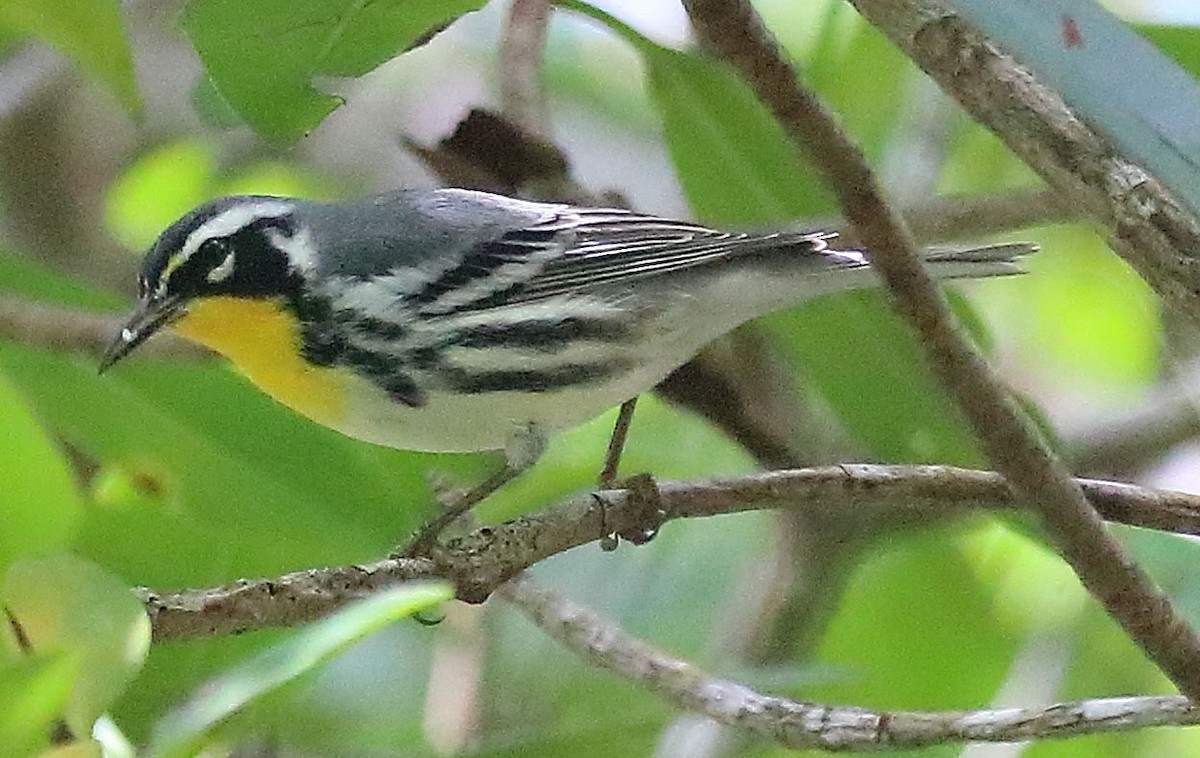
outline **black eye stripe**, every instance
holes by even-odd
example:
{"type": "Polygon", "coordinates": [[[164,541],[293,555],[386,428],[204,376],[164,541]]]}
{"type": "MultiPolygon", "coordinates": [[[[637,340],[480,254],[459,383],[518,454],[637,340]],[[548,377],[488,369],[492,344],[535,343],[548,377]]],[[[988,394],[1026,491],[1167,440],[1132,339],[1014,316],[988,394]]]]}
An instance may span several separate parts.
{"type": "Polygon", "coordinates": [[[209,272],[222,264],[233,250],[233,246],[229,237],[215,237],[206,239],[182,262],[169,273],[166,284],[168,288],[174,288],[178,283],[205,278],[209,272]]]}

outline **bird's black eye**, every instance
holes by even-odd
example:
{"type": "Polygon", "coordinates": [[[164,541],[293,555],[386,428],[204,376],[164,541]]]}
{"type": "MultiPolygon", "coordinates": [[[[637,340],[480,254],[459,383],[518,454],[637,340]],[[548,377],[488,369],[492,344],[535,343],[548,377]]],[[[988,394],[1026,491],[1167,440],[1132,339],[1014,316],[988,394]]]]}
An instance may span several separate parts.
{"type": "Polygon", "coordinates": [[[222,283],[232,275],[234,263],[233,247],[228,238],[214,238],[203,241],[195,255],[196,270],[202,274],[204,279],[208,284],[215,285],[222,283]]]}
{"type": "Polygon", "coordinates": [[[213,263],[219,263],[226,253],[228,246],[225,238],[210,238],[201,243],[197,252],[203,260],[213,263]]]}

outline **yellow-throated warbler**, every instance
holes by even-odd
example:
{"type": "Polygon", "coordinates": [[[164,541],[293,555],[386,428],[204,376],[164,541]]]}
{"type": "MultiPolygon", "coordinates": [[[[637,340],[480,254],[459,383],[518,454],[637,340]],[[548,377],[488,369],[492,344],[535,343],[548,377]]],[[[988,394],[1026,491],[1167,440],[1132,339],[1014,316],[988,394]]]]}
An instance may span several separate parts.
{"type": "MultiPolygon", "coordinates": [[[[261,389],[301,414],[353,437],[397,448],[433,451],[502,449],[518,427],[533,425],[547,432],[575,425],[652,387],[711,341],[747,320],[820,294],[872,285],[874,278],[859,252],[830,249],[831,232],[731,233],[692,223],[615,210],[527,202],[472,190],[398,191],[336,204],[267,196],[236,196],[208,202],[180,219],[161,235],[146,258],[138,280],[140,304],[101,362],[106,369],[165,325],[229,358],[261,389]]],[[[1032,249],[1023,244],[928,254],[929,272],[939,278],[982,277],[1020,272],[1013,258],[1032,249]]]]}

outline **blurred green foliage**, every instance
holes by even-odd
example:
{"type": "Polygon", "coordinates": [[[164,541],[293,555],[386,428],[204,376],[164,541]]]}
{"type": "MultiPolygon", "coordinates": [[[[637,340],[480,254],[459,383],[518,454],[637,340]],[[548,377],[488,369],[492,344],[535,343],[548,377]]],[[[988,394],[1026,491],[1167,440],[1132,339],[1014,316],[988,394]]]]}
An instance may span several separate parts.
{"type": "Polygon", "coordinates": [[[119,0],[56,0],[52,3],[41,0],[5,0],[0,6],[0,40],[29,36],[47,42],[71,57],[81,69],[107,86],[124,107],[135,113],[141,109],[141,99],[135,79],[132,59],[123,26],[119,0]]]}
{"type": "MultiPolygon", "coordinates": [[[[217,362],[167,363],[140,358],[98,379],[92,361],[13,342],[0,344],[1,568],[6,572],[4,601],[37,636],[34,655],[20,654],[11,629],[0,675],[0,743],[27,752],[46,747],[49,724],[65,716],[79,738],[104,709],[139,744],[155,735],[167,752],[251,734],[315,754],[432,754],[422,722],[432,659],[454,645],[482,645],[479,755],[648,754],[675,713],[656,698],[561,651],[509,610],[491,610],[471,629],[401,624],[367,637],[391,611],[344,617],[304,630],[154,646],[142,661],[144,622],[125,586],[185,587],[380,557],[433,511],[428,471],[472,482],[493,462],[482,456],[436,456],[383,449],[353,441],[292,415],[217,362]],[[41,576],[53,578],[40,592],[29,588],[41,576]],[[208,714],[185,724],[180,713],[208,714]]],[[[534,572],[638,633],[715,671],[795,697],[885,708],[966,708],[987,706],[1029,656],[1050,649],[1066,671],[1039,699],[1166,691],[1168,686],[1037,538],[981,517],[887,539],[857,567],[816,650],[797,650],[793,661],[751,674],[727,659],[716,639],[743,621],[735,599],[776,533],[770,514],[751,514],[669,526],[651,545],[610,554],[587,548],[549,560],[534,572]]],[[[609,127],[661,140],[694,216],[716,223],[759,226],[835,211],[820,181],[736,76],[695,52],[672,49],[596,9],[574,2],[553,23],[545,74],[552,103],[569,102],[609,127]],[[618,61],[590,59],[597,23],[635,57],[618,61]]],[[[1046,250],[1029,261],[1030,277],[961,286],[954,302],[998,363],[1081,404],[1134,397],[1161,373],[1161,326],[1152,293],[1085,228],[1064,226],[1027,233],[1046,250]]],[[[361,75],[413,44],[424,32],[481,4],[461,0],[361,3],[194,0],[182,21],[206,68],[201,89],[269,140],[293,140],[310,131],[340,103],[319,91],[322,77],[361,75]]],[[[983,464],[962,419],[925,370],[918,344],[875,292],[822,299],[764,321],[806,393],[837,418],[866,458],[882,461],[983,464]]],[[[760,3],[768,23],[876,162],[887,158],[919,73],[840,1],[797,6],[780,0],[760,3]]],[[[179,213],[214,195],[250,191],[332,198],[349,190],[289,152],[228,168],[208,134],[147,148],[106,192],[108,232],[135,256],[179,213]]],[[[751,458],[703,422],[652,399],[640,405],[624,467],[671,479],[749,471],[751,458]]],[[[534,471],[478,509],[482,519],[507,518],[591,485],[613,420],[609,414],[560,436],[534,471]]],[[[0,35],[33,34],[68,51],[81,67],[135,103],[124,38],[107,20],[90,25],[0,11],[0,35]]],[[[937,184],[943,192],[986,193],[1033,185],[1032,174],[980,127],[959,122],[937,184]]],[[[8,251],[0,252],[0,290],[54,303],[116,312],[122,302],[8,251]]],[[[1200,619],[1192,543],[1125,529],[1122,534],[1193,619],[1200,619]]],[[[1035,745],[1038,756],[1183,754],[1200,746],[1188,731],[1162,730],[1035,745]]],[[[1173,27],[1150,33],[1190,65],[1197,32],[1173,27]]],[[[955,745],[921,754],[958,754],[955,745]]]]}

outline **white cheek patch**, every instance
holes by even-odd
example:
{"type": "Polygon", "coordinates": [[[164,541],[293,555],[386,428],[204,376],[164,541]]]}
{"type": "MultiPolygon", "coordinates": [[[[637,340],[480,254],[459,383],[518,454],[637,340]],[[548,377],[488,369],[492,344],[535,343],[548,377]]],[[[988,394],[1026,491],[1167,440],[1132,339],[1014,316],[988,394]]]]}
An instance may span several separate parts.
{"type": "Polygon", "coordinates": [[[267,237],[274,246],[286,254],[291,268],[302,273],[308,273],[316,270],[316,246],[310,230],[306,227],[300,227],[291,238],[276,229],[266,229],[267,237]]]}
{"type": "Polygon", "coordinates": [[[229,252],[219,265],[210,270],[205,277],[208,282],[215,284],[225,281],[233,274],[235,262],[235,253],[229,252]]]}

